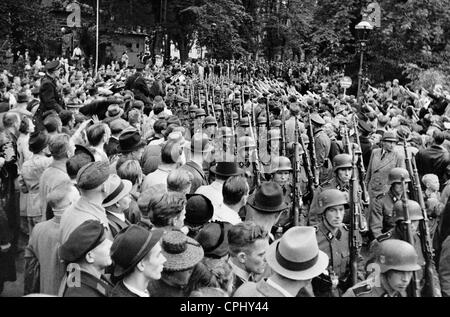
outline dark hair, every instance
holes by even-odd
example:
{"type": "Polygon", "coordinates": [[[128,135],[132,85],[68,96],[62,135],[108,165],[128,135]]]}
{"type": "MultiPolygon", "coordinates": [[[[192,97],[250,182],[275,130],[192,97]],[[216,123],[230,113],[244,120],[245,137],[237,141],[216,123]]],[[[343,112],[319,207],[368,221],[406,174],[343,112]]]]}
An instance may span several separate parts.
{"type": "Polygon", "coordinates": [[[96,123],[88,128],[86,132],[86,135],[89,142],[92,146],[97,146],[101,141],[106,132],[106,128],[104,123],[96,123]]]}
{"type": "Polygon", "coordinates": [[[30,119],[26,117],[23,117],[20,124],[19,132],[23,133],[24,134],[28,133],[29,125],[30,127],[29,121],[30,119]]]}
{"type": "Polygon", "coordinates": [[[63,126],[66,126],[74,117],[73,113],[69,110],[62,110],[59,114],[59,116],[61,120],[63,126]]]}
{"type": "Polygon", "coordinates": [[[159,227],[163,227],[171,225],[171,220],[175,218],[182,212],[186,205],[186,198],[183,194],[176,192],[167,192],[161,195],[156,195],[150,199],[148,206],[149,216],[151,221],[155,226],[159,227]]]}
{"type": "Polygon", "coordinates": [[[163,120],[160,119],[155,122],[153,127],[155,132],[156,133],[160,134],[167,126],[167,122],[164,120],[163,120]]]}
{"type": "Polygon", "coordinates": [[[435,130],[433,134],[433,137],[434,141],[437,145],[441,145],[445,140],[445,136],[444,132],[436,130],[435,130]]]}
{"type": "Polygon", "coordinates": [[[128,160],[121,164],[119,168],[117,168],[117,174],[121,179],[125,179],[130,181],[133,185],[137,183],[139,179],[143,174],[141,167],[138,161],[136,160],[128,160]]]}
{"type": "Polygon", "coordinates": [[[235,257],[239,253],[248,251],[249,247],[258,239],[266,239],[268,236],[268,232],[264,228],[257,224],[250,221],[246,221],[233,226],[232,226],[228,232],[228,239],[230,254],[235,257]]]}
{"type": "Polygon", "coordinates": [[[164,110],[164,106],[160,104],[158,104],[154,106],[153,109],[154,115],[158,115],[160,113],[164,110]]]}
{"type": "Polygon", "coordinates": [[[181,154],[180,153],[180,148],[178,143],[174,141],[169,141],[163,145],[161,151],[161,158],[162,162],[168,164],[175,164],[181,154]]]}
{"type": "Polygon", "coordinates": [[[72,179],[75,179],[79,170],[84,166],[88,164],[92,161],[90,156],[84,153],[79,153],[81,154],[77,154],[70,158],[66,161],[66,168],[68,176],[72,179]]]}
{"type": "Polygon", "coordinates": [[[248,194],[249,190],[246,179],[241,176],[232,176],[227,179],[224,184],[222,190],[223,200],[224,204],[229,205],[233,205],[237,204],[241,200],[244,195],[248,194]]]}
{"type": "Polygon", "coordinates": [[[62,126],[61,120],[59,117],[59,116],[51,114],[45,118],[43,124],[48,133],[59,132],[58,129],[61,125],[62,126]]]}

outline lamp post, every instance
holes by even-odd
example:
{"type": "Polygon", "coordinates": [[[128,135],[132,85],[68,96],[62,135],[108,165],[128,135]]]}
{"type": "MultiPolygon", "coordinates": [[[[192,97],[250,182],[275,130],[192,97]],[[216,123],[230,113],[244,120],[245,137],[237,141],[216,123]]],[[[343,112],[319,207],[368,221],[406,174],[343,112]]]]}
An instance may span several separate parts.
{"type": "Polygon", "coordinates": [[[361,85],[363,73],[363,64],[364,52],[365,52],[367,48],[367,44],[368,36],[370,32],[373,28],[372,24],[367,21],[363,19],[363,20],[356,25],[355,28],[358,40],[359,46],[358,48],[360,53],[360,64],[358,76],[358,86],[357,97],[358,101],[360,101],[362,92],[361,91],[361,85]]]}

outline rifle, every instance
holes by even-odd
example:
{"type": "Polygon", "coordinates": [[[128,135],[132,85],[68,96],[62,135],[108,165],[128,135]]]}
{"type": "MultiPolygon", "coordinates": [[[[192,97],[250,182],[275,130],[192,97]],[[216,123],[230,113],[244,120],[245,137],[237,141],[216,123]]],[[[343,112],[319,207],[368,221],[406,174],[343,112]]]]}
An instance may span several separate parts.
{"type": "Polygon", "coordinates": [[[368,190],[365,181],[366,176],[366,172],[364,163],[363,159],[362,150],[359,137],[358,127],[356,123],[355,116],[353,116],[353,126],[354,126],[356,142],[361,152],[360,158],[358,161],[358,169],[360,177],[360,184],[362,192],[362,202],[364,207],[368,207],[370,203],[370,200],[368,190]]]}
{"type": "MultiPolygon", "coordinates": [[[[315,184],[314,177],[313,173],[311,169],[311,163],[309,153],[307,148],[302,137],[300,137],[300,142],[303,152],[302,157],[303,161],[303,165],[305,169],[307,175],[308,181],[308,185],[309,195],[307,196],[311,196],[311,200],[315,189],[316,188],[314,184],[315,184]]],[[[299,129],[298,128],[297,119],[296,117],[296,123],[295,130],[299,129]]]]}
{"type": "Polygon", "coordinates": [[[269,144],[270,136],[269,132],[270,128],[270,121],[269,104],[269,96],[267,96],[266,101],[266,128],[267,140],[267,144],[268,154],[271,154],[271,150],[269,144]]]}
{"type": "MultiPolygon", "coordinates": [[[[257,147],[255,152],[254,150],[255,156],[255,162],[253,162],[253,165],[255,177],[255,183],[257,189],[261,184],[261,173],[259,167],[259,160],[258,149],[257,147]]],[[[252,124],[252,121],[250,117],[250,114],[247,114],[249,120],[250,130],[251,136],[253,140],[255,139],[254,136],[252,124]]]]}
{"type": "Polygon", "coordinates": [[[351,151],[351,146],[349,137],[349,133],[348,128],[346,124],[343,125],[344,129],[344,133],[342,142],[343,142],[344,153],[351,154],[352,150],[351,151]]]}
{"type": "Polygon", "coordinates": [[[359,256],[359,250],[361,246],[358,237],[358,233],[360,229],[361,212],[360,207],[358,196],[358,170],[356,164],[356,156],[355,149],[353,149],[352,170],[352,177],[350,183],[350,226],[349,230],[350,236],[349,240],[350,246],[349,245],[350,253],[350,270],[351,274],[350,277],[351,285],[355,285],[357,282],[358,260],[359,256]]]}
{"type": "MultiPolygon", "coordinates": [[[[281,112],[282,110],[282,114],[281,121],[282,121],[281,132],[282,141],[280,145],[281,147],[281,154],[282,156],[286,156],[286,135],[285,118],[285,114],[284,107],[283,105],[281,112]]],[[[298,138],[297,140],[296,142],[298,142],[298,138]]],[[[297,132],[297,130],[294,131],[297,132]]],[[[296,136],[298,137],[298,135],[296,136]]]]}
{"type": "Polygon", "coordinates": [[[311,119],[311,114],[309,111],[308,116],[308,130],[310,142],[311,155],[312,163],[312,170],[314,178],[314,186],[316,189],[319,185],[319,172],[317,164],[317,160],[315,146],[315,142],[312,124],[311,119]]]}
{"type": "Polygon", "coordinates": [[[424,253],[425,263],[425,284],[422,290],[423,297],[436,297],[437,295],[435,291],[433,268],[435,267],[434,258],[434,252],[431,241],[428,223],[428,218],[424,201],[424,199],[419,177],[418,171],[416,166],[415,157],[413,156],[411,160],[413,169],[414,188],[413,189],[418,202],[421,208],[422,213],[423,217],[419,224],[419,229],[422,247],[424,253]]]}
{"type": "Polygon", "coordinates": [[[299,157],[299,134],[297,126],[294,131],[294,157],[293,162],[294,162],[292,179],[293,183],[292,190],[293,190],[292,194],[293,194],[292,198],[293,218],[293,225],[298,227],[299,223],[299,215],[300,211],[299,208],[302,200],[302,195],[300,187],[301,182],[300,177],[300,163],[298,159],[299,157]]]}
{"type": "Polygon", "coordinates": [[[235,157],[237,157],[237,139],[235,134],[234,123],[233,114],[233,110],[231,104],[230,105],[230,119],[232,134],[233,139],[234,153],[235,157]]]}
{"type": "MultiPolygon", "coordinates": [[[[404,176],[402,176],[402,185],[403,191],[402,200],[405,219],[404,222],[406,226],[406,238],[407,242],[414,246],[414,238],[412,232],[411,224],[411,220],[409,214],[407,203],[407,188],[404,176]]],[[[415,297],[421,297],[420,292],[419,280],[417,278],[417,272],[413,271],[412,275],[413,273],[412,280],[409,286],[412,292],[412,296],[415,297]]]]}

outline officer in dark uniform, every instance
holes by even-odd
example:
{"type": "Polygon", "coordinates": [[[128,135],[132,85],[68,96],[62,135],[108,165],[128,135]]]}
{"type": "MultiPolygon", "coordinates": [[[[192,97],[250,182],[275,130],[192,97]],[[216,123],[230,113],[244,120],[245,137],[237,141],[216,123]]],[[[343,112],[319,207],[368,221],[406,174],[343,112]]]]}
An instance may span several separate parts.
{"type": "Polygon", "coordinates": [[[165,94],[163,89],[161,80],[155,80],[151,92],[143,76],[142,71],[145,67],[142,63],[138,63],[135,67],[136,71],[132,76],[128,77],[125,83],[125,89],[133,91],[136,100],[141,100],[144,104],[145,107],[149,107],[151,102],[150,101],[150,95],[154,98],[157,94],[162,96],[165,94]]]}
{"type": "Polygon", "coordinates": [[[104,225],[96,220],[87,220],[74,230],[70,235],[68,239],[60,248],[60,258],[68,264],[67,270],[69,274],[64,277],[63,283],[61,284],[60,295],[64,297],[107,297],[112,289],[112,284],[108,281],[104,275],[104,270],[112,264],[110,253],[112,242],[106,238],[104,225]]]}
{"type": "Polygon", "coordinates": [[[345,292],[344,297],[407,297],[406,290],[412,278],[412,272],[422,269],[418,263],[418,256],[416,250],[407,242],[395,239],[392,239],[381,242],[377,250],[375,266],[371,266],[376,268],[371,276],[366,280],[356,284],[345,292]]]}
{"type": "Polygon", "coordinates": [[[364,121],[360,120],[358,124],[358,128],[360,132],[359,137],[364,165],[365,169],[367,170],[370,159],[372,152],[373,145],[369,138],[371,133],[372,133],[372,128],[369,123],[368,123],[364,121]]]}
{"type": "MultiPolygon", "coordinates": [[[[313,279],[312,284],[315,295],[321,297],[338,297],[349,288],[350,264],[349,235],[348,229],[343,222],[345,211],[348,206],[348,197],[346,193],[336,189],[327,189],[319,194],[318,202],[320,221],[316,228],[316,236],[320,250],[326,253],[329,258],[329,264],[326,272],[313,279]]],[[[362,266],[359,267],[362,272],[362,266]]]]}
{"type": "Polygon", "coordinates": [[[325,125],[325,121],[316,113],[312,113],[311,116],[311,122],[313,126],[313,130],[317,162],[317,166],[320,172],[320,182],[324,182],[331,178],[331,163],[329,159],[330,150],[331,146],[331,140],[323,129],[323,125],[325,125]]]}
{"type": "Polygon", "coordinates": [[[48,111],[53,110],[58,113],[62,111],[65,107],[64,102],[59,92],[57,81],[58,77],[59,79],[61,65],[59,61],[54,61],[46,64],[44,68],[46,73],[45,77],[41,81],[41,85],[39,89],[39,93],[40,103],[38,110],[36,112],[34,119],[37,130],[41,130],[44,129],[43,122],[43,114],[48,111]]]}
{"type": "Polygon", "coordinates": [[[393,212],[394,204],[401,199],[403,193],[402,182],[403,177],[405,182],[410,182],[410,177],[408,171],[403,168],[393,168],[389,173],[388,178],[388,182],[390,186],[389,190],[385,193],[377,196],[373,204],[369,219],[369,227],[372,239],[379,239],[384,233],[388,232],[393,228],[395,224],[393,220],[393,212]]]}

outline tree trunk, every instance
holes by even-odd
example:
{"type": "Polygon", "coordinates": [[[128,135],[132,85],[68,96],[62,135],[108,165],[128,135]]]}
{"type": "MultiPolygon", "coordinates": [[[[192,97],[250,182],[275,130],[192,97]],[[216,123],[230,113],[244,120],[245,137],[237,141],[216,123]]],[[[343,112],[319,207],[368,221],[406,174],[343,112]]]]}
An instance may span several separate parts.
{"type": "Polygon", "coordinates": [[[189,56],[189,50],[190,50],[189,46],[189,42],[185,39],[184,39],[179,43],[180,59],[182,64],[186,62],[188,60],[189,56]]]}

